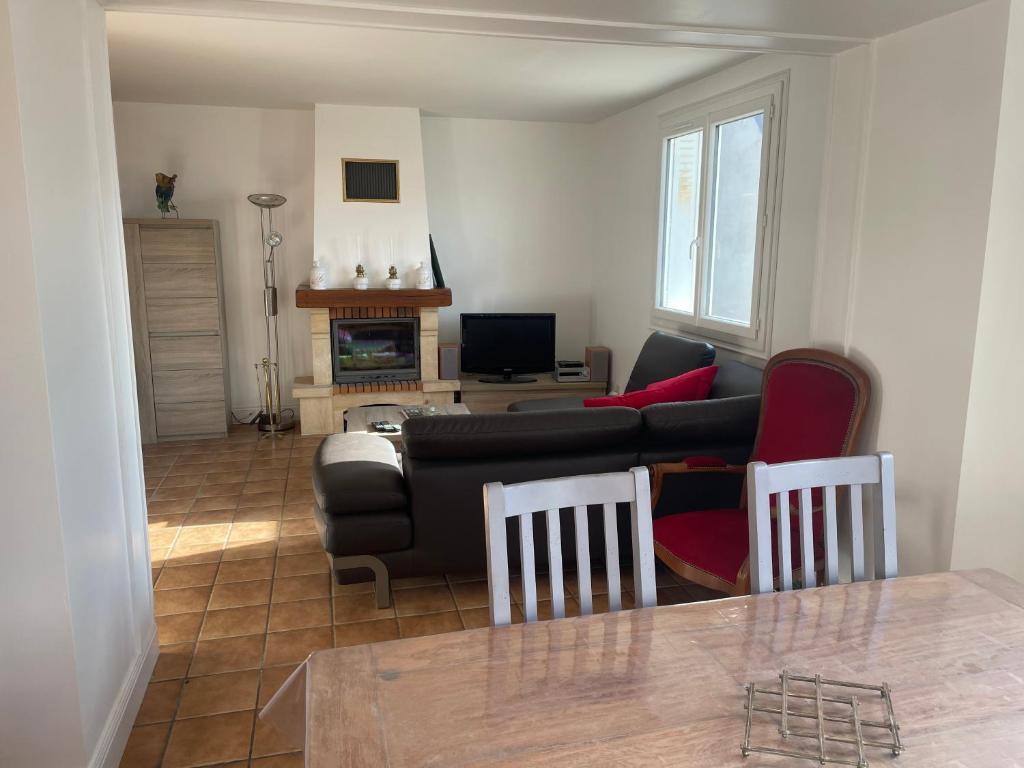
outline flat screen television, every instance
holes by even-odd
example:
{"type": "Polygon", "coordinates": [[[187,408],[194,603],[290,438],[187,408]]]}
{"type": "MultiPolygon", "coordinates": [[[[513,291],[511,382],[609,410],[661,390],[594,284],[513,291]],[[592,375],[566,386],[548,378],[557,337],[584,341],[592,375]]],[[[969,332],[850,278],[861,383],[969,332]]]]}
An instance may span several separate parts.
{"type": "Polygon", "coordinates": [[[501,314],[461,314],[461,368],[464,373],[484,374],[480,381],[492,383],[505,382],[527,382],[536,380],[525,375],[552,371],[555,367],[555,314],[501,314]]]}

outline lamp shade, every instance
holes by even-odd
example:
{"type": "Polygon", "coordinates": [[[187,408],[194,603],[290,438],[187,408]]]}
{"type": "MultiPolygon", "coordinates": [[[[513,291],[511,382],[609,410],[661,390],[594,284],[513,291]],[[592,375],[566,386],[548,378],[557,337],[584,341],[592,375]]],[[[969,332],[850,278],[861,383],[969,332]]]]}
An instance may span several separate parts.
{"type": "Polygon", "coordinates": [[[281,195],[269,193],[258,193],[249,195],[247,199],[256,206],[267,209],[275,208],[281,206],[286,202],[286,198],[281,195]]]}

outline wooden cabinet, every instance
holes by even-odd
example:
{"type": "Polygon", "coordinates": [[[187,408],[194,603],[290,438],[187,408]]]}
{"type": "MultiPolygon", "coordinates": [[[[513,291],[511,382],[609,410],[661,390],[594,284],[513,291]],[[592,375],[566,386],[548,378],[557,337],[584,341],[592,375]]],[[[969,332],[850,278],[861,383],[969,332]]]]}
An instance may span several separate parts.
{"type": "Polygon", "coordinates": [[[124,219],[124,226],[142,442],[147,443],[163,440],[226,435],[230,414],[222,273],[217,222],[210,220],[124,219]]]}

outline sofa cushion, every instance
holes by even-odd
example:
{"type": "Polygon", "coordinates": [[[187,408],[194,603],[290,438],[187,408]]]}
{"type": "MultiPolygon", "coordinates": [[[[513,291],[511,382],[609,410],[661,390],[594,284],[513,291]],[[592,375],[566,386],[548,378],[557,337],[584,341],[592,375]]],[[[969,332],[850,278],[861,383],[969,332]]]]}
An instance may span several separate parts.
{"type": "Polygon", "coordinates": [[[371,434],[352,433],[329,435],[322,441],[313,458],[313,486],[317,501],[325,515],[330,516],[404,509],[408,501],[403,477],[393,445],[383,437],[371,434]]]}
{"type": "Polygon", "coordinates": [[[644,389],[653,382],[662,381],[686,372],[711,365],[715,360],[715,348],[708,343],[684,338],[658,331],[652,334],[645,342],[634,366],[624,391],[629,392],[644,389]]]}
{"type": "Polygon", "coordinates": [[[754,394],[760,394],[763,374],[762,370],[753,366],[737,361],[722,361],[718,363],[719,369],[709,393],[709,399],[715,399],[754,394]]]}
{"type": "Polygon", "coordinates": [[[651,383],[645,390],[630,392],[620,395],[591,398],[584,400],[585,407],[605,407],[618,405],[637,409],[658,403],[698,401],[706,399],[718,368],[717,366],[706,366],[663,381],[651,383]]]}
{"type": "Polygon", "coordinates": [[[756,435],[760,405],[760,396],[755,394],[738,397],[691,402],[656,404],[644,409],[642,413],[644,421],[643,443],[645,447],[696,447],[721,443],[732,443],[752,445],[756,435]]]}
{"type": "Polygon", "coordinates": [[[403,455],[409,458],[431,460],[464,459],[478,460],[511,456],[524,457],[572,452],[583,454],[627,449],[638,442],[642,426],[640,412],[625,408],[605,408],[533,412],[443,416],[409,419],[403,425],[403,455]]]}
{"type": "Polygon", "coordinates": [[[562,397],[560,398],[545,398],[515,402],[508,406],[508,411],[513,413],[522,412],[551,411],[556,410],[576,409],[584,407],[584,399],[581,397],[562,397]]]}

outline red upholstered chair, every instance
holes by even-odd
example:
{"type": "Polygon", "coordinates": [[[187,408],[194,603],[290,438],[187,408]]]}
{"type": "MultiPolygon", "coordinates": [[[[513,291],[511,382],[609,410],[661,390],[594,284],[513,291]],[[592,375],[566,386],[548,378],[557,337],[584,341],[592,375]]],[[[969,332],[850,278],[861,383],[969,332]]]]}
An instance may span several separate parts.
{"type": "MultiPolygon", "coordinates": [[[[848,455],[859,430],[870,394],[870,381],[862,369],[840,355],[813,349],[796,349],[780,353],[769,360],[763,373],[761,410],[751,461],[774,463],[848,455]]],[[[732,595],[749,594],[750,586],[746,489],[744,485],[734,507],[679,512],[659,515],[652,525],[657,557],[676,573],[703,586],[732,595]]],[[[699,476],[727,473],[745,476],[745,466],[727,465],[719,459],[690,458],[681,462],[656,464],[652,468],[652,508],[657,509],[664,485],[673,481],[673,476],[685,474],[691,483],[699,476]]],[[[819,524],[815,524],[816,538],[820,541],[819,524]]],[[[796,526],[795,516],[789,523],[796,526]]]]}

